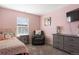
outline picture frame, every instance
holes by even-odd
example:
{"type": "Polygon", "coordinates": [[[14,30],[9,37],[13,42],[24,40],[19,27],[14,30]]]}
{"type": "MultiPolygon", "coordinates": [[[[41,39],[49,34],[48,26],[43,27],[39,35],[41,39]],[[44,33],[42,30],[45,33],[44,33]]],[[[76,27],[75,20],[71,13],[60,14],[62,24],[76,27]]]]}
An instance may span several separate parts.
{"type": "Polygon", "coordinates": [[[44,25],[47,26],[51,26],[51,17],[45,17],[44,21],[44,25]]]}

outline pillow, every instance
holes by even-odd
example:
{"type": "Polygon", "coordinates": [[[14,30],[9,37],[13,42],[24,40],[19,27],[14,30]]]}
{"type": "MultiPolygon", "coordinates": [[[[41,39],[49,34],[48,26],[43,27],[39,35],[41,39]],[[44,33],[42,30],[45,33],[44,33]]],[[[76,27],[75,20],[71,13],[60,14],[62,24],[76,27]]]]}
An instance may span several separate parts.
{"type": "Polygon", "coordinates": [[[7,33],[6,35],[5,33],[5,39],[10,39],[12,36],[11,35],[7,33]]]}
{"type": "Polygon", "coordinates": [[[12,32],[5,32],[4,35],[5,39],[9,39],[15,36],[16,35],[12,32]]]}
{"type": "Polygon", "coordinates": [[[0,34],[0,41],[5,39],[4,36],[4,34],[0,34]]]}
{"type": "Polygon", "coordinates": [[[41,35],[41,30],[36,30],[35,33],[37,35],[41,35]]]}

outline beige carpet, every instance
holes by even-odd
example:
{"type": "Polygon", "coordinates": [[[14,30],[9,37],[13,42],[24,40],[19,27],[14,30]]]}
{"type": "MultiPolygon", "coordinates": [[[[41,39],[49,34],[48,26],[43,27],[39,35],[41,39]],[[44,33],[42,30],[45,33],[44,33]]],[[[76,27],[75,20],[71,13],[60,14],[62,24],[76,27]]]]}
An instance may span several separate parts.
{"type": "Polygon", "coordinates": [[[39,45],[41,46],[37,45],[39,46],[31,45],[27,45],[27,46],[29,50],[30,55],[68,55],[68,54],[64,52],[57,49],[53,48],[53,46],[47,45],[39,45]]]}

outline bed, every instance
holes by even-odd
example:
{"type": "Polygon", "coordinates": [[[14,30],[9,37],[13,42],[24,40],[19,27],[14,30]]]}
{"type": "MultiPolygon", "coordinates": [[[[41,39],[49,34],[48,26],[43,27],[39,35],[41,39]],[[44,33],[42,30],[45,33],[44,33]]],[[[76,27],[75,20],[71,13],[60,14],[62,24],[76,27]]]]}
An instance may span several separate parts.
{"type": "Polygon", "coordinates": [[[17,55],[21,54],[24,55],[28,55],[29,53],[27,48],[24,43],[23,43],[18,39],[16,37],[12,37],[12,38],[5,40],[0,41],[0,55],[17,55]]]}

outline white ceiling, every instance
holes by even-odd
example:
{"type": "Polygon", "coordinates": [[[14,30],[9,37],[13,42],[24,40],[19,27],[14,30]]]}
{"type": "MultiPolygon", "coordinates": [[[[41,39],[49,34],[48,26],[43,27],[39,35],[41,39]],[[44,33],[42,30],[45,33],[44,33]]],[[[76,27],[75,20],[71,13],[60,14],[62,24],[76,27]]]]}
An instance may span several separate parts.
{"type": "Polygon", "coordinates": [[[66,6],[66,4],[0,4],[1,7],[7,8],[19,11],[30,13],[38,15],[42,15],[46,13],[50,12],[58,8],[60,8],[64,6],[66,6]]]}

